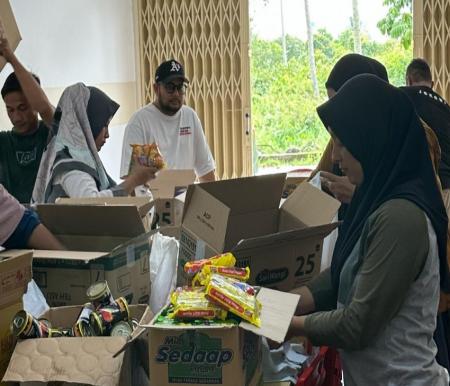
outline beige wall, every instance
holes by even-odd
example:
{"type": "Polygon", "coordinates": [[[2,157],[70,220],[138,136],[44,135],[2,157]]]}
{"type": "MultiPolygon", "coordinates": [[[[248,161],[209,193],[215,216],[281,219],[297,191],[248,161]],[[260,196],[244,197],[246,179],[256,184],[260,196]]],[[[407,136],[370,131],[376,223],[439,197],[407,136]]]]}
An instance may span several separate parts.
{"type": "MultiPolygon", "coordinates": [[[[25,66],[40,76],[43,87],[52,103],[56,105],[64,88],[76,82],[81,82],[99,87],[122,106],[111,123],[111,138],[100,154],[113,178],[118,176],[123,128],[131,115],[137,108],[133,14],[133,0],[10,0],[22,38],[16,53],[25,66]]],[[[11,125],[5,111],[4,104],[0,102],[0,130],[10,129],[11,125]]],[[[0,73],[0,86],[12,69],[8,64],[0,73]]]]}

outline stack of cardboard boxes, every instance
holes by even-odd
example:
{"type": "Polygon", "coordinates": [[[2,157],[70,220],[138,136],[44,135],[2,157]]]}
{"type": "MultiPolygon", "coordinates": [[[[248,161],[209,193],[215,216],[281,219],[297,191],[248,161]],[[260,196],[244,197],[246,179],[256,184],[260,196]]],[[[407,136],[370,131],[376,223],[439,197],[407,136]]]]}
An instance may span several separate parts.
{"type": "MultiPolygon", "coordinates": [[[[286,292],[305,283],[319,272],[323,238],[337,226],[332,220],[339,206],[338,202],[307,183],[302,184],[280,205],[286,175],[279,174],[193,185],[189,186],[181,216],[182,201],[177,201],[178,215],[166,215],[169,225],[152,230],[146,215],[157,202],[142,198],[87,200],[65,200],[53,205],[41,205],[37,208],[42,221],[70,249],[66,251],[35,251],[33,267],[35,280],[43,291],[49,304],[58,308],[52,309],[49,318],[56,320],[72,320],[80,309],[66,306],[84,304],[87,287],[93,282],[107,280],[115,297],[124,296],[133,304],[148,303],[150,293],[149,260],[153,236],[157,231],[180,240],[178,281],[181,285],[187,281],[181,269],[186,261],[208,257],[230,250],[235,255],[240,266],[249,266],[251,271],[250,283],[263,287],[257,296],[263,305],[261,329],[241,321],[240,325],[190,326],[160,326],[145,313],[145,307],[134,309],[141,319],[140,339],[149,337],[149,352],[144,354],[152,386],[198,384],[234,384],[257,385],[262,381],[260,340],[262,336],[278,342],[283,342],[298,301],[298,296],[286,292]]],[[[18,344],[5,379],[18,382],[33,381],[65,381],[101,385],[105,384],[124,385],[132,379],[125,369],[133,368],[129,361],[136,362],[132,348],[127,355],[123,353],[124,341],[107,338],[57,338],[23,341],[18,344]],[[24,367],[23,363],[38,363],[42,365],[24,367]],[[51,370],[42,372],[45,360],[51,370]],[[109,365],[103,366],[106,357],[109,365]]],[[[24,280],[13,296],[6,297],[0,292],[0,307],[9,311],[2,311],[0,328],[7,329],[14,313],[21,307],[20,298],[31,274],[31,253],[14,257],[8,252],[2,254],[9,257],[4,264],[15,259],[17,264],[28,268],[28,274],[18,275],[24,280]]],[[[164,200],[175,202],[173,197],[164,200]]]]}

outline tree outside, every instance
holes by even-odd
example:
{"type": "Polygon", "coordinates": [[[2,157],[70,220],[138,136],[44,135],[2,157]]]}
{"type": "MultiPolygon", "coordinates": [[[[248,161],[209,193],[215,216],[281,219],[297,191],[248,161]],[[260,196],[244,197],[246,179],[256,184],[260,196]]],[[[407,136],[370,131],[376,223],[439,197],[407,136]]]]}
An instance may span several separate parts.
{"type": "MultiPolygon", "coordinates": [[[[256,139],[256,161],[255,170],[267,168],[291,168],[316,165],[330,137],[316,114],[316,107],[327,99],[324,84],[332,67],[341,56],[354,51],[355,45],[355,30],[349,22],[349,28],[338,36],[334,37],[324,29],[316,30],[312,37],[317,80],[319,87],[319,95],[315,96],[313,83],[311,79],[311,53],[308,47],[308,42],[292,36],[286,35],[287,66],[283,62],[282,38],[268,41],[252,34],[251,51],[252,123],[256,139]]],[[[404,23],[400,29],[397,15],[408,13],[407,0],[384,0],[390,7],[385,19],[381,20],[378,25],[381,31],[391,37],[384,44],[371,40],[363,31],[359,32],[362,54],[374,57],[386,66],[391,83],[397,86],[404,85],[404,74],[406,67],[412,58],[412,47],[405,44],[412,26],[404,23]],[[392,7],[401,7],[400,11],[396,10],[392,11],[392,7]],[[385,28],[387,24],[398,27],[385,28]]]]}

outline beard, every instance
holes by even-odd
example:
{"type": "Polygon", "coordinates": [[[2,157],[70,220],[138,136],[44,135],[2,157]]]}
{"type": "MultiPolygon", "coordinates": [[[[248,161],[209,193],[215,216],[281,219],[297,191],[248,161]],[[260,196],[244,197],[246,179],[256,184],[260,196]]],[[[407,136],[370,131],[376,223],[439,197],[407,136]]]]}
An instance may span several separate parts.
{"type": "MultiPolygon", "coordinates": [[[[178,103],[171,103],[170,100],[172,99],[168,98],[169,99],[165,101],[159,95],[157,102],[158,100],[158,106],[162,113],[166,114],[167,115],[175,115],[181,108],[183,104],[182,100],[178,103]]],[[[178,101],[177,99],[173,98],[174,101],[178,101]]]]}

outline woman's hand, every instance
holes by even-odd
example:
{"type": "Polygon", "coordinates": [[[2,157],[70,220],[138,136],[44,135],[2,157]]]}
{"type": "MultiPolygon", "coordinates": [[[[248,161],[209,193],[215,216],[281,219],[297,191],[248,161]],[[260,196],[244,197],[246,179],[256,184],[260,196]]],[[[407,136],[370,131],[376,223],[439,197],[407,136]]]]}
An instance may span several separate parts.
{"type": "Polygon", "coordinates": [[[328,190],[333,194],[335,198],[343,203],[348,204],[350,203],[355,190],[355,186],[349,181],[347,176],[338,176],[332,173],[321,171],[321,180],[322,186],[328,190]]]}

